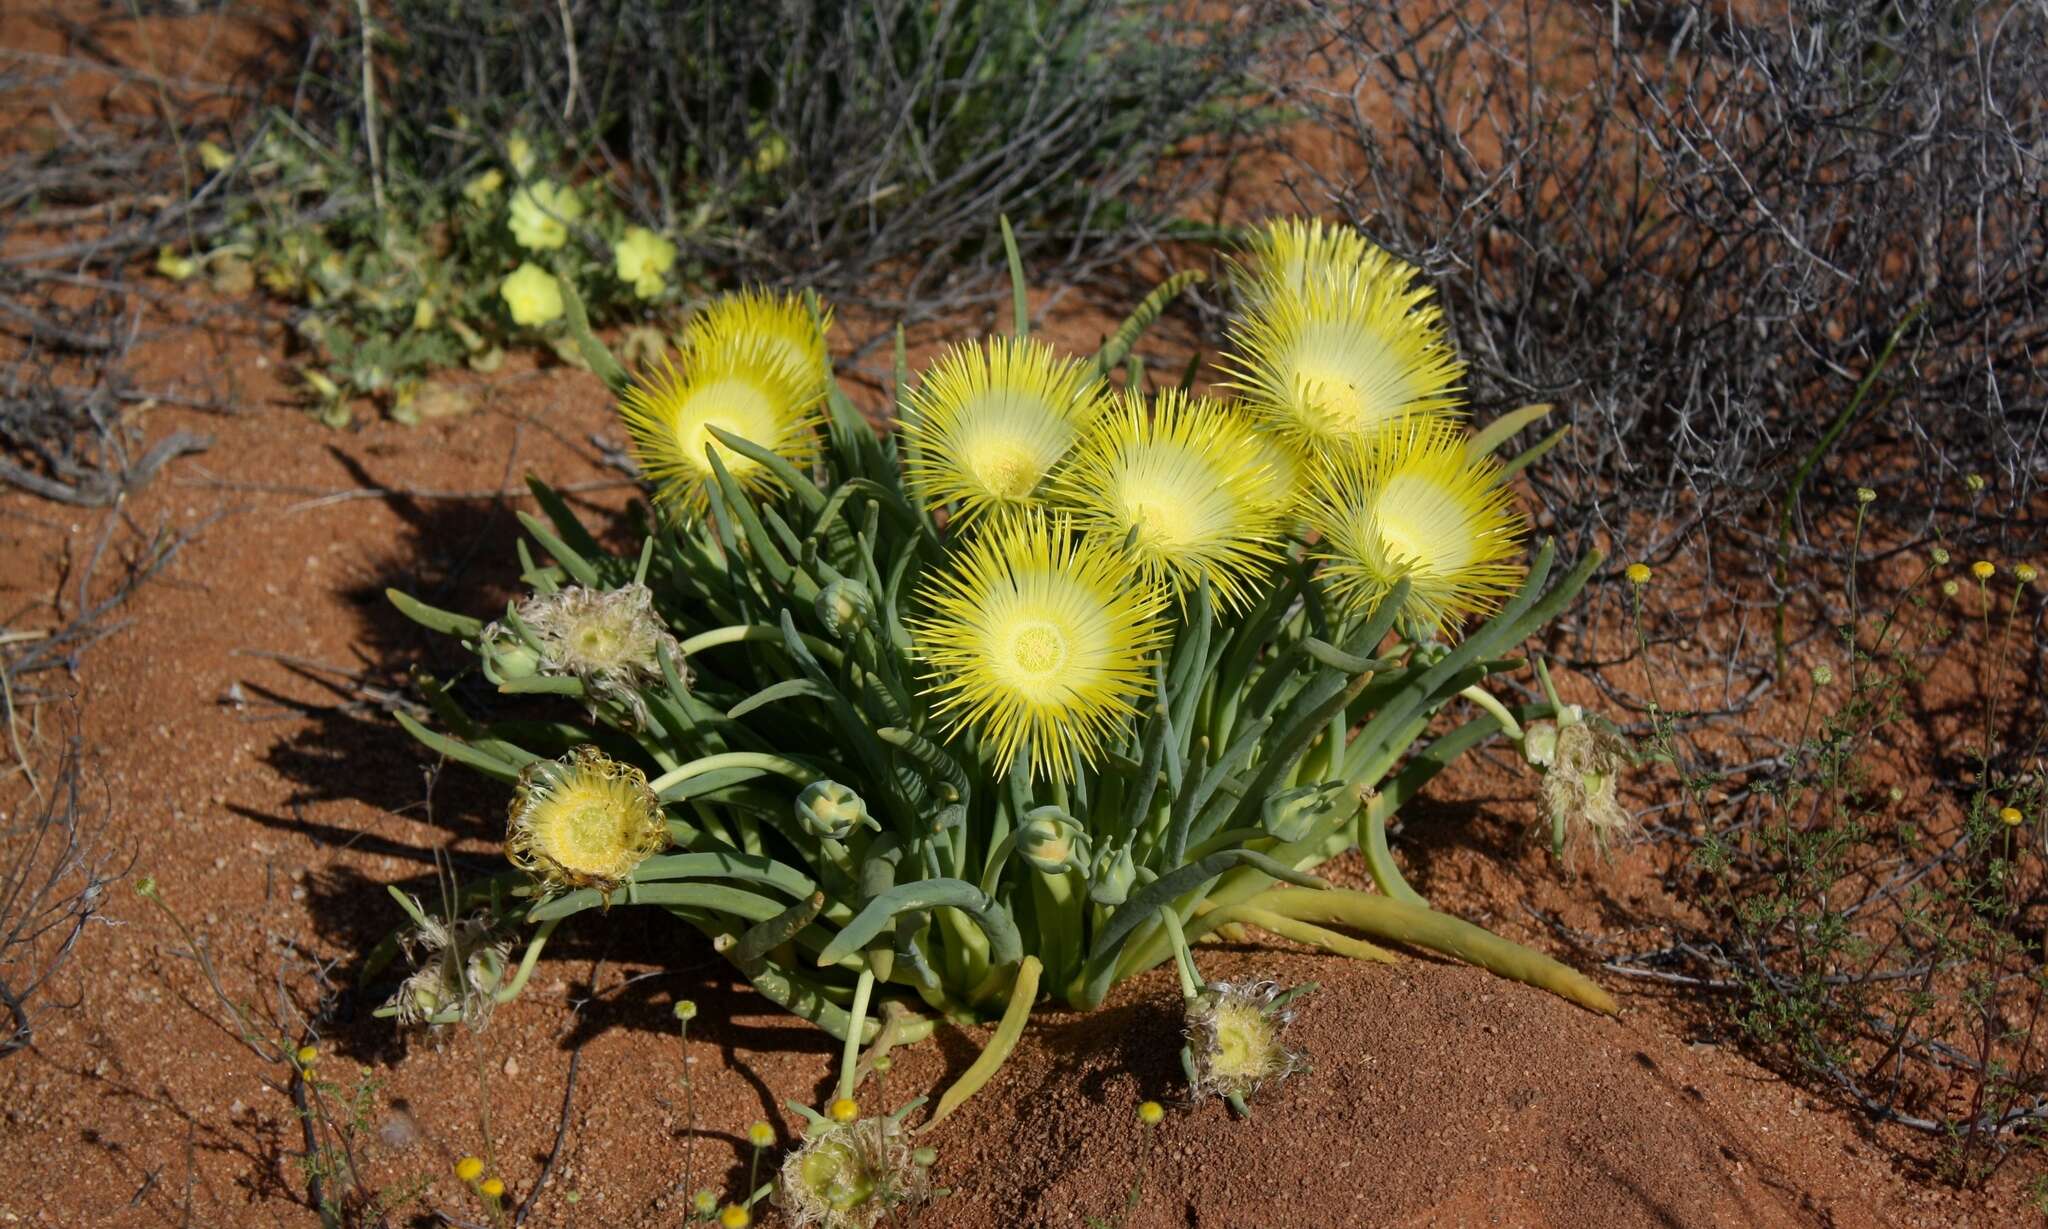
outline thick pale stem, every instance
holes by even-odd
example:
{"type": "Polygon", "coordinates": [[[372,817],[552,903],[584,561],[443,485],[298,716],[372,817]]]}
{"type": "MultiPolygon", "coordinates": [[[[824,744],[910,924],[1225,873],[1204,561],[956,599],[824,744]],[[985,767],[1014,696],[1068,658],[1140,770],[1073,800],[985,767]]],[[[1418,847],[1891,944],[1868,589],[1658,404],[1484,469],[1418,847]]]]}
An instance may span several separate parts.
{"type": "Polygon", "coordinates": [[[1475,683],[1462,690],[1461,695],[1494,717],[1499,723],[1506,736],[1518,743],[1524,739],[1524,731],[1514,716],[1498,699],[1475,683]]]}
{"type": "Polygon", "coordinates": [[[498,1003],[509,1002],[522,992],[530,977],[544,946],[561,919],[551,918],[541,923],[530,940],[512,979],[494,992],[493,997],[498,1003]]]}
{"type": "Polygon", "coordinates": [[[850,1015],[854,1024],[845,1035],[837,1097],[852,1100],[857,1080],[860,1045],[875,978],[873,970],[864,970],[859,976],[850,1015]]]}

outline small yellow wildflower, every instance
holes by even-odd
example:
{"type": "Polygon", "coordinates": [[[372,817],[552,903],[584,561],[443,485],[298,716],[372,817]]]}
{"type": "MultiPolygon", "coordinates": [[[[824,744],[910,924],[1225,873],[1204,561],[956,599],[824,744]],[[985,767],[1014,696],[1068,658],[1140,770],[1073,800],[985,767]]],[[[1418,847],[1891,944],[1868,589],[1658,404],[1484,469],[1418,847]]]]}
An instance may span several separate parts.
{"type": "Polygon", "coordinates": [[[1163,1106],[1157,1101],[1147,1100],[1138,1107],[1138,1118],[1145,1126],[1153,1126],[1162,1121],[1165,1113],[1163,1106]]]}
{"type": "Polygon", "coordinates": [[[551,323],[563,315],[563,301],[559,284],[551,274],[531,262],[525,262],[501,283],[500,294],[516,324],[532,327],[551,323]]]}
{"type": "Polygon", "coordinates": [[[2020,809],[2010,806],[2005,806],[1999,812],[1999,820],[2008,827],[2015,827],[2023,822],[2024,816],[2020,809]]]}
{"type": "Polygon", "coordinates": [[[1980,560],[1971,564],[1971,574],[1980,581],[1990,580],[1995,574],[1995,566],[1988,561],[1980,560]]]}
{"type": "Polygon", "coordinates": [[[751,1214],[745,1207],[736,1204],[726,1205],[719,1217],[719,1222],[723,1229],[744,1229],[751,1224],[751,1214]]]}
{"type": "Polygon", "coordinates": [[[466,1182],[475,1182],[484,1172],[484,1161],[473,1155],[463,1157],[455,1164],[454,1171],[459,1180],[466,1182]]]}
{"type": "Polygon", "coordinates": [[[2036,579],[2038,574],[2035,568],[2030,564],[2022,563],[2015,566],[2013,570],[2016,580],[2022,585],[2032,584],[2036,579]]]}
{"type": "Polygon", "coordinates": [[[1955,597],[1959,591],[1959,585],[1953,580],[1944,580],[1941,585],[1941,590],[1944,596],[1951,597],[1955,597]]]}
{"type": "Polygon", "coordinates": [[[1980,492],[1985,488],[1986,480],[1980,475],[1973,473],[1965,476],[1964,480],[1967,489],[1973,493],[1980,492]]]}
{"type": "Polygon", "coordinates": [[[547,180],[541,180],[523,188],[512,197],[508,213],[508,225],[515,241],[522,247],[536,251],[562,248],[568,237],[568,225],[580,219],[586,208],[574,190],[547,180]]]}
{"type": "Polygon", "coordinates": [[[503,187],[504,175],[499,169],[491,168],[469,179],[461,190],[465,199],[478,208],[483,208],[498,192],[503,187]]]}
{"type": "Polygon", "coordinates": [[[190,257],[178,254],[170,245],[161,246],[154,266],[157,273],[174,281],[184,281],[195,275],[198,270],[198,263],[190,257]]]}
{"type": "Polygon", "coordinates": [[[772,1126],[766,1120],[757,1120],[749,1128],[748,1136],[750,1143],[757,1148],[766,1148],[772,1146],[775,1141],[775,1134],[772,1126]]]}
{"type": "Polygon", "coordinates": [[[310,1044],[299,1048],[294,1055],[296,1063],[303,1068],[309,1068],[317,1062],[319,1055],[317,1047],[310,1044]]]}
{"type": "Polygon", "coordinates": [[[200,161],[206,170],[217,173],[228,169],[234,165],[234,156],[211,140],[203,140],[197,147],[197,153],[200,161]]]}
{"type": "Polygon", "coordinates": [[[521,134],[516,133],[508,138],[505,148],[507,160],[516,175],[523,179],[529,174],[536,164],[536,157],[531,142],[521,134]]]}
{"type": "Polygon", "coordinates": [[[851,1123],[859,1117],[859,1106],[853,1098],[841,1097],[832,1101],[828,1108],[828,1116],[834,1121],[842,1124],[851,1123]]]}
{"type": "Polygon", "coordinates": [[[1832,670],[1829,666],[1823,664],[1813,667],[1811,672],[1812,682],[1819,687],[1827,687],[1833,683],[1834,677],[1832,670]]]}
{"type": "Polygon", "coordinates": [[[666,285],[665,276],[674,265],[677,254],[676,245],[665,237],[644,227],[633,226],[627,228],[623,236],[613,247],[616,272],[621,281],[631,284],[637,297],[647,300],[658,296],[666,285]]]}
{"type": "Polygon", "coordinates": [[[495,1199],[503,1196],[506,1189],[505,1185],[500,1178],[493,1176],[483,1181],[479,1187],[480,1193],[488,1198],[495,1199]]]}
{"type": "Polygon", "coordinates": [[[1856,492],[1857,503],[1864,505],[1872,503],[1876,498],[1876,493],[1873,489],[1866,487],[1857,487],[1856,492]]]}
{"type": "Polygon", "coordinates": [[[1629,564],[1625,571],[1626,578],[1630,583],[1639,587],[1648,584],[1652,578],[1652,569],[1646,564],[1639,562],[1629,564]]]}
{"type": "Polygon", "coordinates": [[[708,1187],[697,1191],[692,1198],[692,1208],[699,1216],[707,1218],[715,1214],[718,1208],[717,1193],[708,1187]]]}
{"type": "Polygon", "coordinates": [[[1944,548],[1937,546],[1930,551],[1930,557],[1933,563],[1938,566],[1946,566],[1950,561],[1951,555],[1944,548]]]}
{"type": "Polygon", "coordinates": [[[685,999],[677,1002],[673,1010],[675,1017],[680,1021],[687,1022],[695,1018],[698,1011],[697,1006],[693,1000],[685,999]]]}

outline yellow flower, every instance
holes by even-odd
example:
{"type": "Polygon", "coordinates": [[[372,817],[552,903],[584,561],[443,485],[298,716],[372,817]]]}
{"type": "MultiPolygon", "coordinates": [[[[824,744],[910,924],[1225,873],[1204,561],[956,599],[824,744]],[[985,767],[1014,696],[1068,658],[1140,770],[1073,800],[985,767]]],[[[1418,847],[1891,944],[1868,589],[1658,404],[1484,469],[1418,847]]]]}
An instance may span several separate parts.
{"type": "Polygon", "coordinates": [[[1067,778],[1077,757],[1092,760],[1149,689],[1152,655],[1165,642],[1164,594],[1154,586],[1133,582],[1129,566],[1115,551],[1079,537],[1066,520],[1032,510],[995,520],[925,587],[920,597],[927,613],[912,622],[918,654],[931,666],[928,693],[940,697],[934,712],[952,727],[972,726],[1000,769],[1024,754],[1035,777],[1067,778]]]}
{"type": "Polygon", "coordinates": [[[499,169],[491,168],[467,180],[461,190],[464,197],[474,206],[482,209],[504,184],[504,175],[499,169]]]}
{"type": "Polygon", "coordinates": [[[297,1065],[303,1068],[311,1068],[318,1060],[318,1049],[310,1044],[297,1049],[294,1056],[297,1065]]]}
{"type": "Polygon", "coordinates": [[[568,225],[583,217],[585,206],[575,191],[548,180],[541,180],[520,189],[511,199],[508,215],[508,225],[516,242],[521,246],[536,251],[560,248],[567,242],[568,225]]]}
{"type": "Polygon", "coordinates": [[[1250,428],[1213,401],[1167,391],[1148,414],[1144,398],[1126,392],[1080,439],[1054,485],[1055,498],[1074,510],[1076,524],[1109,547],[1129,552],[1144,579],[1170,583],[1182,596],[1206,582],[1224,605],[1241,608],[1251,603],[1258,585],[1281,555],[1273,543],[1281,536],[1280,509],[1272,500],[1271,476],[1261,467],[1256,440],[1250,428]]]}
{"type": "Polygon", "coordinates": [[[524,179],[535,166],[536,158],[531,142],[522,134],[514,133],[508,138],[505,148],[508,163],[519,178],[524,179]]]}
{"type": "Polygon", "coordinates": [[[466,1182],[475,1182],[484,1172],[484,1162],[478,1157],[472,1155],[461,1158],[454,1167],[454,1171],[459,1180],[466,1182]]]}
{"type": "Polygon", "coordinates": [[[1046,480],[1101,408],[1101,386],[1087,366],[1034,341],[995,338],[956,345],[933,362],[907,400],[902,430],[911,448],[904,467],[907,484],[930,507],[958,504],[958,520],[965,525],[986,513],[1017,510],[1044,503],[1046,480]]]}
{"type": "Polygon", "coordinates": [[[1322,535],[1323,574],[1334,595],[1357,609],[1373,609],[1405,577],[1410,583],[1404,614],[1441,632],[1465,615],[1490,611],[1514,586],[1522,571],[1514,561],[1521,522],[1500,479],[1500,466],[1490,458],[1468,458],[1463,433],[1441,420],[1418,418],[1399,423],[1376,442],[1318,473],[1308,520],[1322,535]]]}
{"type": "Polygon", "coordinates": [[[2016,580],[2022,585],[2028,585],[2034,582],[2037,578],[2038,573],[2032,565],[2025,563],[2021,563],[2014,566],[2013,572],[2016,580]]]}
{"type": "Polygon", "coordinates": [[[1973,576],[1980,581],[1990,580],[1995,574],[1995,566],[1987,561],[1980,560],[1973,563],[1970,570],[1973,576]]]}
{"type": "Polygon", "coordinates": [[[1193,1094],[1249,1097],[1265,1083],[1305,1069],[1303,1057],[1285,1044],[1281,1035],[1292,1017],[1275,982],[1265,981],[1248,983],[1214,982],[1186,1003],[1188,1051],[1193,1061],[1193,1094]]]}
{"type": "Polygon", "coordinates": [[[1138,1117],[1145,1126],[1153,1126],[1163,1121],[1165,1111],[1163,1106],[1158,1102],[1151,1099],[1142,1103],[1138,1108],[1138,1117]]]}
{"type": "Polygon", "coordinates": [[[752,1222],[751,1215],[746,1207],[734,1203],[726,1206],[720,1214],[719,1221],[722,1229],[746,1229],[752,1222]]]}
{"type": "Polygon", "coordinates": [[[656,297],[665,285],[665,276],[674,265],[677,254],[676,245],[665,237],[643,227],[633,226],[627,228],[623,236],[614,246],[615,269],[620,280],[633,286],[637,298],[648,299],[656,297]]]}
{"type": "Polygon", "coordinates": [[[234,156],[211,140],[202,140],[197,147],[197,155],[204,168],[209,171],[217,173],[228,169],[234,165],[234,156]]]}
{"type": "Polygon", "coordinates": [[[2024,815],[2020,810],[2011,806],[2005,806],[1999,812],[1999,820],[2008,827],[2016,827],[2024,821],[2024,815]]]}
{"type": "Polygon", "coordinates": [[[524,262],[501,282],[500,294],[516,324],[532,327],[547,324],[561,317],[564,309],[560,286],[551,274],[531,262],[524,262]]]}
{"type": "Polygon", "coordinates": [[[160,247],[154,269],[161,275],[174,281],[184,281],[198,273],[198,263],[190,257],[178,254],[171,245],[164,245],[160,247]]]}
{"type": "Polygon", "coordinates": [[[499,1178],[494,1176],[484,1180],[479,1186],[479,1192],[487,1198],[496,1199],[502,1197],[506,1190],[504,1182],[499,1178]]]}
{"type": "Polygon", "coordinates": [[[1309,288],[1337,285],[1362,276],[1370,276],[1394,262],[1394,258],[1370,244],[1357,229],[1316,219],[1271,219],[1252,236],[1240,266],[1247,296],[1255,302],[1275,297],[1304,294],[1309,288]]]}
{"type": "Polygon", "coordinates": [[[1639,586],[1647,585],[1652,579],[1652,569],[1646,564],[1639,562],[1635,562],[1628,565],[1625,571],[1626,578],[1631,584],[1639,586]]]}
{"type": "Polygon", "coordinates": [[[643,472],[657,485],[657,497],[670,507],[701,515],[717,482],[706,449],[716,446],[720,463],[743,490],[757,495],[776,484],[771,470],[717,442],[707,428],[714,427],[757,444],[804,471],[817,452],[823,388],[813,373],[801,373],[787,363],[769,339],[759,337],[746,344],[736,340],[720,346],[703,345],[684,351],[680,371],[665,358],[660,369],[643,375],[621,398],[621,410],[643,472]]]}
{"type": "Polygon", "coordinates": [[[1377,252],[1349,279],[1305,285],[1299,293],[1274,294],[1258,301],[1230,330],[1235,351],[1223,363],[1251,410],[1305,455],[1321,456],[1368,441],[1378,429],[1409,416],[1454,417],[1463,369],[1444,337],[1439,309],[1429,301],[1429,289],[1412,287],[1413,269],[1377,252]]]}
{"type": "Polygon", "coordinates": [[[832,311],[825,307],[816,319],[802,297],[759,290],[748,290],[719,296],[694,312],[680,342],[685,351],[712,352],[760,346],[770,358],[793,368],[802,379],[819,381],[821,389],[830,377],[831,368],[826,336],[832,324],[832,311]]]}
{"type": "Polygon", "coordinates": [[[758,1120],[749,1127],[749,1141],[755,1148],[766,1148],[772,1146],[775,1141],[775,1134],[772,1126],[764,1120],[758,1120]]]}
{"type": "Polygon", "coordinates": [[[610,893],[643,861],[668,845],[669,833],[659,801],[640,769],[611,760],[593,745],[585,744],[562,759],[534,761],[521,772],[509,810],[507,856],[514,866],[534,876],[548,892],[587,887],[610,893]]]}

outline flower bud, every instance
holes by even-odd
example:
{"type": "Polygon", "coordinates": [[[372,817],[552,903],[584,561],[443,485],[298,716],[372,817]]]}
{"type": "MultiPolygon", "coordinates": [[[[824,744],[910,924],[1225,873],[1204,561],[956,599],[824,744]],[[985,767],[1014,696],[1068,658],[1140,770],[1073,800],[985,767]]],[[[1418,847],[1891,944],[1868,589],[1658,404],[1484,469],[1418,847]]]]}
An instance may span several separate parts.
{"type": "Polygon", "coordinates": [[[865,585],[855,580],[843,578],[828,583],[818,594],[815,603],[817,617],[826,630],[836,638],[843,639],[867,625],[873,615],[873,602],[865,585]]]}
{"type": "Polygon", "coordinates": [[[1038,871],[1047,875],[1059,875],[1071,869],[1086,872],[1088,853],[1086,833],[1081,825],[1057,806],[1042,806],[1027,813],[1019,829],[1015,847],[1018,853],[1038,871]]]}
{"type": "Polygon", "coordinates": [[[1557,723],[1546,720],[1531,721],[1525,728],[1522,746],[1522,753],[1526,762],[1538,768],[1548,768],[1555,760],[1559,736],[1557,723]]]}
{"type": "Polygon", "coordinates": [[[1122,846],[1114,849],[1104,849],[1096,856],[1094,869],[1090,877],[1088,894],[1091,901],[1101,906],[1112,907],[1124,904],[1135,881],[1135,867],[1129,846],[1122,846]]]}
{"type": "Polygon", "coordinates": [[[844,840],[857,828],[864,824],[879,830],[880,825],[873,819],[860,796],[847,786],[831,780],[819,780],[804,787],[797,797],[795,805],[797,819],[807,831],[823,839],[844,840]]]}

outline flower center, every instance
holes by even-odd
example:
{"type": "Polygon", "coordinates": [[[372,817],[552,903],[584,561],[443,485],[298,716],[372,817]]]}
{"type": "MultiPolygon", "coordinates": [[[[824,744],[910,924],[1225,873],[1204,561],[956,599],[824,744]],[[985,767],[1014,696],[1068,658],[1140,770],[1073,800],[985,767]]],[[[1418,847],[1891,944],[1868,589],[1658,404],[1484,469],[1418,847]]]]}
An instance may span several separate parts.
{"type": "Polygon", "coordinates": [[[1057,673],[1067,662],[1069,655],[1068,643],[1061,630],[1049,622],[1035,621],[1021,625],[1012,635],[1009,646],[1009,658],[1015,672],[1033,680],[1042,680],[1057,673]]]}
{"type": "Polygon", "coordinates": [[[684,457],[693,467],[708,472],[705,450],[708,445],[719,448],[719,460],[735,478],[757,467],[756,462],[725,447],[710,434],[709,427],[761,444],[769,443],[763,436],[772,436],[772,431],[763,430],[775,417],[766,393],[750,380],[730,377],[709,383],[697,391],[677,423],[677,441],[684,457]]]}
{"type": "Polygon", "coordinates": [[[577,782],[548,804],[543,829],[543,848],[549,857],[567,870],[580,874],[613,878],[631,870],[631,865],[623,866],[634,843],[631,811],[600,786],[577,782]]]}
{"type": "Polygon", "coordinates": [[[1025,443],[1017,440],[991,440],[978,445],[972,465],[976,478],[991,495],[999,499],[1013,501],[1027,498],[1036,487],[1042,474],[1038,453],[1025,443]]]}

